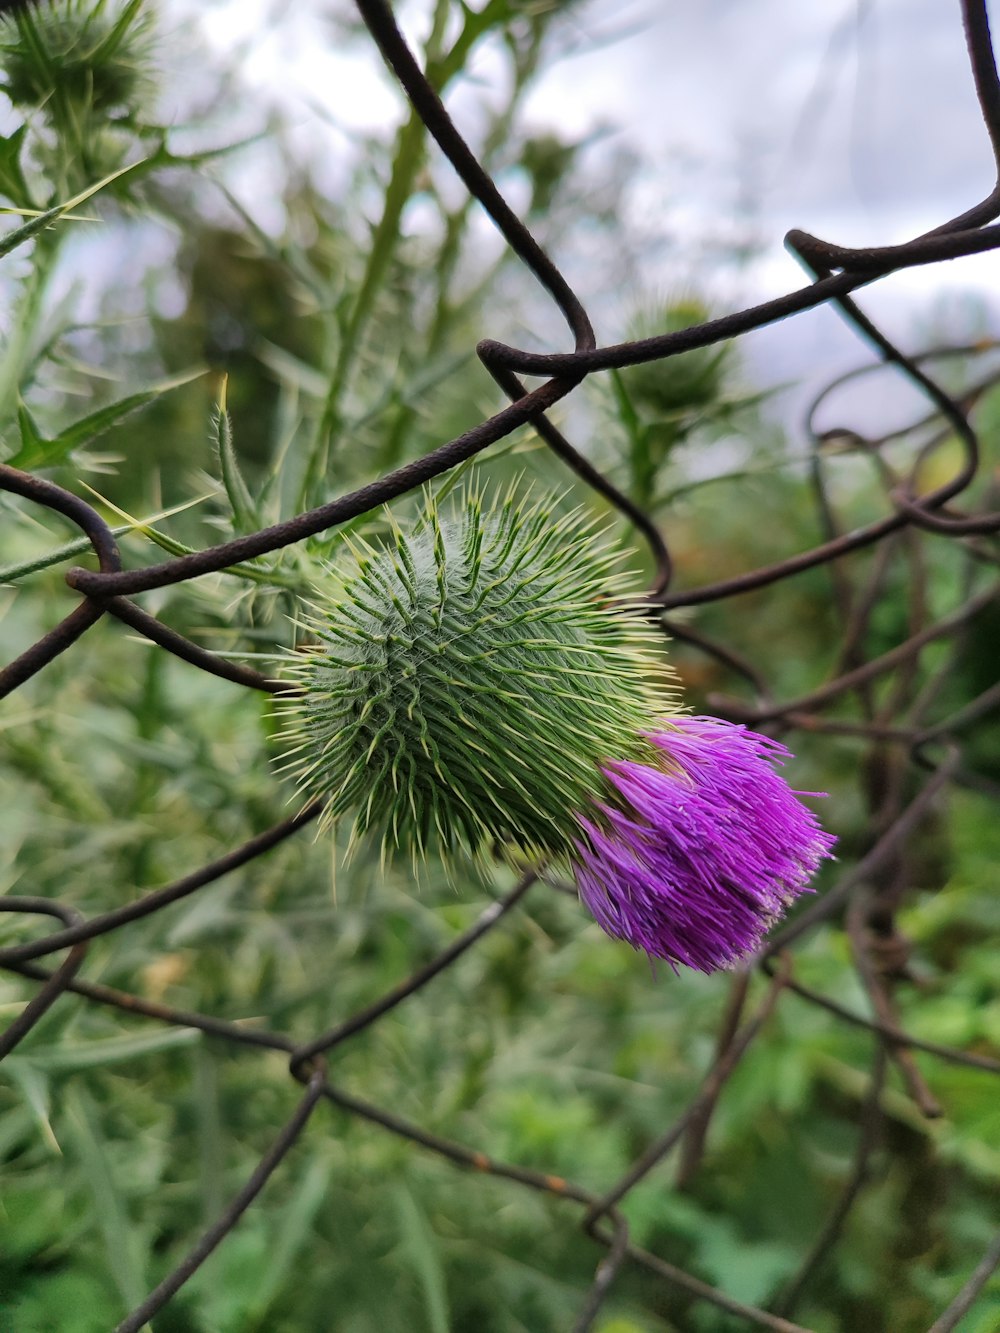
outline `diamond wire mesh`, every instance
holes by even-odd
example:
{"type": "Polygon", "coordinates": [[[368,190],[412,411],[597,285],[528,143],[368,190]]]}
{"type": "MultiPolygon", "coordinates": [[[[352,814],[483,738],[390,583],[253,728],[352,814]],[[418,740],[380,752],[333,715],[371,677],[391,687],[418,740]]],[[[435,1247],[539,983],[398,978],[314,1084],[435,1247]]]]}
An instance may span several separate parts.
{"type": "MultiPolygon", "coordinates": [[[[123,570],[113,535],[91,505],[44,479],[0,465],[0,484],[15,495],[64,515],[89,539],[100,570],[73,569],[66,579],[82,596],[76,609],[0,674],[4,696],[29,679],[108,614],[193,666],[254,690],[277,693],[282,684],[193,644],[140,608],[133,596],[215,571],[329,530],[443,474],[529,423],[559,458],[630,520],[649,546],[658,572],[647,598],[668,633],[744,679],[754,691],[753,706],[725,699],[717,711],[774,731],[858,736],[871,743],[867,842],[857,862],[822,896],[775,935],[757,964],[770,980],[763,1001],[748,1014],[749,973],[734,975],[713,1061],[693,1099],[610,1190],[600,1197],[569,1180],[517,1166],[441,1136],[351,1094],[328,1073],[328,1056],[412,997],[502,923],[537,881],[531,872],[433,960],[372,1004],[301,1044],[285,1035],[171,1007],[83,979],[88,942],[200,891],[304,829],[319,812],[311,806],[216,860],[135,902],[90,918],[48,897],[7,896],[2,911],[50,918],[58,926],[49,935],[0,950],[0,966],[40,984],[0,1041],[0,1058],[12,1051],[49,1008],[68,993],[161,1023],[197,1029],[222,1041],[280,1052],[303,1091],[292,1114],[246,1183],[173,1271],[118,1325],[118,1333],[139,1330],[166,1304],[240,1220],[325,1101],[460,1167],[487,1173],[570,1204],[588,1237],[605,1249],[574,1327],[590,1330],[620,1269],[630,1263],[751,1326],[792,1333],[794,1307],[839,1238],[865,1187],[882,1117],[881,1100],[892,1065],[922,1116],[941,1114],[935,1093],[914,1059],[915,1050],[992,1075],[1000,1074],[1000,1060],[919,1039],[903,1029],[894,991],[908,975],[908,945],[895,920],[908,892],[905,845],[944,788],[960,783],[996,800],[1000,789],[962,763],[967,730],[1000,704],[1000,686],[990,686],[951,715],[929,721],[952,656],[918,689],[916,666],[925,646],[941,641],[954,651],[964,627],[998,596],[995,544],[1000,514],[957,507],[984,469],[970,413],[1000,376],[986,373],[955,398],[926,369],[948,355],[974,357],[986,344],[906,355],[875,327],[854,301],[854,293],[889,273],[1000,247],[1000,91],[985,2],[962,0],[962,14],[973,79],[998,170],[998,184],[984,201],[905,244],[851,250],[793,230],[786,242],[813,277],[808,284],[781,297],[694,327],[611,347],[598,347],[587,312],[554,263],[515,216],[458,132],[407,46],[385,0],[356,0],[362,19],[430,134],[523,265],[537,277],[566,319],[575,342],[572,353],[532,354],[486,339],[476,351],[511,403],[461,436],[354,492],[268,529],[138,571],[123,570]],[[863,339],[925,398],[927,442],[908,477],[880,466],[886,512],[864,527],[842,531],[826,480],[826,438],[814,423],[829,394],[855,377],[843,377],[819,394],[808,415],[814,497],[824,540],[784,560],[700,587],[675,589],[669,536],[570,445],[544,414],[592,373],[653,361],[720,342],[824,303],[835,305],[863,339]],[[785,995],[794,994],[871,1035],[872,1063],[849,1180],[775,1310],[755,1309],[631,1242],[619,1204],[676,1147],[683,1180],[697,1172],[710,1122],[729,1079],[785,995]],[[762,672],[725,643],[710,640],[675,612],[771,586],[816,566],[827,567],[843,629],[839,664],[828,682],[795,699],[775,699],[762,672]],[[985,578],[979,590],[938,620],[930,616],[922,561],[909,562],[914,606],[909,638],[881,656],[867,658],[861,645],[888,590],[888,570],[899,539],[959,542],[985,578]],[[797,976],[795,947],[818,923],[842,922],[872,1018],[804,984],[797,976]],[[917,495],[917,470],[949,434],[961,441],[962,455],[952,475],[929,492],[917,495]],[[849,696],[860,701],[864,722],[829,720],[826,706],[849,696]],[[849,558],[871,546],[886,554],[864,574],[849,558]],[[876,707],[871,687],[877,680],[894,685],[890,707],[876,707]],[[545,381],[529,392],[523,375],[545,381]],[[40,962],[66,952],[57,967],[40,962]]],[[[1000,1264],[999,1237],[933,1324],[931,1333],[954,1329],[1000,1264]]],[[[895,433],[853,442],[875,457],[895,433]]]]}

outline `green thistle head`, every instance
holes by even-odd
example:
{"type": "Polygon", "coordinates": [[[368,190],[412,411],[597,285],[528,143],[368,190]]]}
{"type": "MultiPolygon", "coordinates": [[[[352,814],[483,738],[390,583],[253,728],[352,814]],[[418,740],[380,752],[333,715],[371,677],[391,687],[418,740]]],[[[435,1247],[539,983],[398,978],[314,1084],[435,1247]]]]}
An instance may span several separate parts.
{"type": "Polygon", "coordinates": [[[316,643],[295,659],[295,693],[281,706],[286,720],[280,739],[303,795],[325,801],[325,825],[354,809],[354,838],[374,832],[388,851],[485,854],[496,844],[556,856],[570,852],[580,836],[579,813],[591,807],[606,757],[642,760],[651,749],[643,734],[669,703],[671,677],[661,657],[662,637],[631,607],[611,603],[624,592],[617,556],[580,512],[558,518],[548,503],[522,504],[510,493],[485,514],[483,494],[471,493],[444,515],[430,497],[411,534],[396,530],[383,550],[354,550],[354,569],[342,572],[343,596],[317,604],[307,626],[316,643]]]}
{"type": "Polygon", "coordinates": [[[1,45],[4,91],[15,107],[31,110],[38,108],[54,124],[69,116],[70,107],[78,120],[81,114],[103,113],[120,117],[135,113],[152,92],[151,31],[151,7],[136,0],[56,0],[42,6],[18,6],[23,10],[16,35],[9,32],[1,45]]]}
{"type": "MultiPolygon", "coordinates": [[[[19,204],[46,204],[76,193],[120,169],[141,144],[151,153],[159,146],[163,132],[151,124],[156,84],[153,44],[153,5],[147,0],[52,0],[44,4],[20,4],[15,23],[0,25],[0,88],[30,126],[26,154],[21,160],[29,165],[28,180],[7,172],[0,185],[19,204]]],[[[138,199],[143,189],[132,177],[111,183],[107,189],[121,202],[138,199]]]]}

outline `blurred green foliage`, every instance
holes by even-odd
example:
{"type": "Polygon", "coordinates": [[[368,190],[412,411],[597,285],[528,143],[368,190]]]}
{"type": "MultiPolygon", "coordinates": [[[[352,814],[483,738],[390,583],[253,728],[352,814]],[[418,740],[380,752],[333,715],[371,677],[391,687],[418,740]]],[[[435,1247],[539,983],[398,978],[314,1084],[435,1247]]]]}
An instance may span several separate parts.
{"type": "MultiPolygon", "coordinates": [[[[5,142],[0,188],[14,209],[49,207],[152,149],[147,194],[95,195],[100,217],[136,237],[183,212],[185,227],[166,276],[183,298],[174,314],[151,312],[137,331],[80,314],[58,273],[73,221],[39,234],[8,274],[15,332],[0,363],[4,457],[81,492],[87,482],[108,494],[129,566],[284,519],[424,452],[497,408],[500,397],[470,352],[479,336],[517,327],[525,280],[491,247],[413,118],[363,144],[337,201],[303,178],[286,182],[282,231],[267,231],[235,205],[220,223],[223,186],[193,186],[155,121],[156,34],[137,6],[63,0],[9,25],[2,48],[8,98],[27,118],[5,142]]],[[[155,1024],[64,996],[4,1065],[0,1096],[0,1325],[25,1333],[105,1331],[177,1262],[253,1169],[297,1097],[283,1057],[155,1024]]],[[[710,1064],[731,981],[664,973],[603,936],[574,900],[538,885],[506,922],[421,994],[339,1050],[330,1075],[357,1095],[491,1155],[606,1190],[687,1103],[710,1064]]],[[[530,1333],[570,1328],[599,1257],[572,1205],[456,1168],[370,1125],[321,1105],[303,1140],[232,1235],[155,1321],[156,1333],[298,1333],[302,1330],[530,1333]]],[[[97,914],[196,868],[277,822],[292,794],[273,766],[269,703],[174,660],[108,619],[11,698],[1,725],[0,861],[4,891],[47,895],[97,914]]],[[[168,909],[92,944],[83,974],[154,1000],[308,1038],[375,999],[438,952],[513,882],[506,870],[453,883],[431,862],[419,883],[364,848],[345,867],[338,841],[305,835],[168,909]]],[[[873,1054],[867,1034],[790,994],[727,1087],[712,1124],[703,1169],[680,1189],[668,1161],[623,1203],[634,1240],[747,1303],[772,1303],[791,1281],[849,1177],[873,1054]]],[[[694,585],[775,559],[820,539],[809,484],[728,348],[627,370],[589,388],[593,433],[583,448],[637,498],[666,512],[682,582],[694,585]],[[722,444],[717,475],[692,477],[685,447],[722,444]]],[[[869,1185],[795,1315],[816,1332],[924,1330],[965,1278],[997,1226],[1000,1098],[989,1074],[917,1056],[947,1113],[928,1123],[891,1079],[869,1185]]],[[[920,885],[903,912],[921,982],[901,994],[904,1022],[924,1038],[1000,1057],[998,822],[983,795],[956,790],[926,823],[920,885]]],[[[613,215],[587,213],[586,163],[558,131],[524,133],[516,115],[534,73],[560,39],[561,7],[437,3],[424,54],[443,91],[485,42],[506,61],[508,100],[484,115],[475,147],[492,171],[526,173],[539,238],[570,248],[564,209],[617,246],[613,215]]],[[[195,640],[256,662],[292,645],[295,609],[346,534],[341,528],[232,573],[155,593],[144,604],[195,640]]],[[[842,630],[821,568],[779,586],[692,613],[694,624],[762,664],[779,699],[811,688],[836,662],[842,630]]],[[[4,655],[20,652],[75,603],[62,578],[69,532],[54,514],[0,496],[4,655]]],[[[742,1324],[634,1267],[625,1268],[601,1316],[600,1333],[728,1333],[742,1324]]],[[[849,865],[865,828],[865,745],[852,738],[796,738],[795,784],[832,793],[823,810],[849,865]]],[[[866,1004],[839,928],[822,928],[797,952],[800,979],[863,1014],[866,1004]]],[[[484,475],[566,490],[567,502],[607,511],[522,432],[482,460],[484,475]]],[[[947,686],[946,713],[995,679],[995,612],[973,622],[947,686]]],[[[713,660],[679,643],[673,655],[693,705],[740,684],[713,660]]],[[[942,615],[967,594],[966,555],[937,544],[929,593],[942,615]]],[[[838,464],[835,498],[852,523],[872,516],[867,463],[847,457],[838,464]]],[[[882,652],[907,636],[905,564],[887,601],[867,649],[882,652]]],[[[697,296],[635,315],[631,335],[698,322],[709,312],[697,296]]],[[[997,724],[985,718],[970,741],[969,761],[987,778],[1000,766],[997,724]]],[[[1000,1326],[1000,1285],[994,1280],[960,1329],[988,1333],[1000,1326]]],[[[12,1018],[34,990],[5,975],[0,1006],[12,1018]]],[[[1,916],[0,939],[25,939],[25,920],[1,916]]],[[[376,539],[385,521],[376,513],[353,525],[376,539]]]]}

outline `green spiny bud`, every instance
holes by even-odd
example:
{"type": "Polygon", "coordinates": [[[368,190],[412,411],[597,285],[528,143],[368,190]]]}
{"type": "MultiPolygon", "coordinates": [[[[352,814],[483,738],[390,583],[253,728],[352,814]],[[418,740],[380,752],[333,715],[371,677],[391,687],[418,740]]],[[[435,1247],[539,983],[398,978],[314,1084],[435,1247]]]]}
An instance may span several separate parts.
{"type": "Polygon", "coordinates": [[[671,677],[659,654],[663,640],[633,606],[612,603],[624,593],[617,555],[581,512],[557,517],[548,502],[525,505],[509,493],[487,514],[484,495],[470,492],[446,514],[429,497],[417,524],[407,535],[395,527],[383,549],[353,548],[353,567],[341,572],[343,593],[336,601],[320,599],[306,625],[315,644],[294,659],[294,692],[282,706],[287,719],[280,738],[303,795],[324,800],[325,825],[354,810],[353,838],[376,833],[386,850],[486,853],[495,844],[553,856],[570,853],[580,837],[579,813],[591,808],[606,757],[641,760],[651,748],[643,733],[666,708],[671,677]]]}

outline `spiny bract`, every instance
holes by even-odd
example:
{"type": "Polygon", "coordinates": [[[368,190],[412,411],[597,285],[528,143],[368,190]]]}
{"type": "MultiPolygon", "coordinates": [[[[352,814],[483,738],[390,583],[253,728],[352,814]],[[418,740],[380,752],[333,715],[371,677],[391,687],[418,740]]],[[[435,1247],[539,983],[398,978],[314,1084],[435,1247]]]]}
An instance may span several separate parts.
{"type": "Polygon", "coordinates": [[[672,678],[660,655],[662,639],[635,608],[611,603],[624,592],[616,554],[580,512],[558,518],[547,501],[527,506],[509,493],[486,514],[483,494],[473,492],[444,514],[429,496],[420,519],[408,536],[395,527],[384,550],[356,549],[339,600],[320,600],[306,626],[317,643],[293,665],[296,692],[282,706],[287,718],[281,741],[304,795],[323,800],[326,825],[354,808],[353,838],[375,832],[386,850],[486,853],[496,844],[554,856],[571,853],[580,836],[579,812],[589,809],[607,756],[640,761],[653,753],[644,733],[668,704],[672,678]]]}

